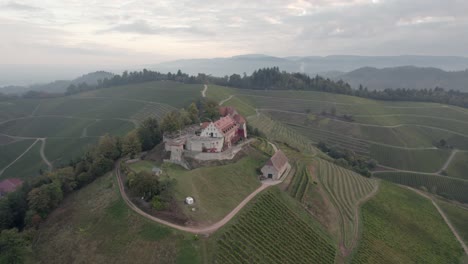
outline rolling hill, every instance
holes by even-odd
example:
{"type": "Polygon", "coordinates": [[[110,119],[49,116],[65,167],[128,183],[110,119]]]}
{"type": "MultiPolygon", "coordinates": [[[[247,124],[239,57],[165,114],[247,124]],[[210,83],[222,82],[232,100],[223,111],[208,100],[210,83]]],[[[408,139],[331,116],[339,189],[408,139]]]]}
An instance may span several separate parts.
{"type": "Polygon", "coordinates": [[[181,60],[165,62],[147,66],[156,70],[164,72],[170,71],[174,72],[180,69],[190,74],[197,74],[201,72],[218,76],[230,75],[234,73],[243,74],[244,72],[248,74],[259,68],[276,66],[285,71],[292,72],[303,72],[310,75],[323,74],[329,76],[336,76],[338,72],[347,72],[364,67],[375,67],[379,68],[390,67],[396,67],[408,65],[419,67],[434,67],[450,71],[463,70],[468,69],[468,58],[462,57],[440,56],[416,56],[412,55],[400,56],[363,56],[341,55],[334,55],[322,57],[318,56],[292,57],[277,57],[259,54],[250,54],[224,58],[210,58],[181,60]]]}
{"type": "Polygon", "coordinates": [[[436,68],[425,68],[410,66],[402,66],[404,67],[382,68],[381,69],[369,67],[360,68],[344,74],[332,77],[333,79],[346,81],[354,88],[359,88],[359,85],[373,89],[382,90],[387,88],[394,89],[400,88],[413,89],[433,89],[437,87],[441,87],[450,90],[458,90],[466,92],[468,91],[468,70],[460,71],[446,71],[436,68]]]}

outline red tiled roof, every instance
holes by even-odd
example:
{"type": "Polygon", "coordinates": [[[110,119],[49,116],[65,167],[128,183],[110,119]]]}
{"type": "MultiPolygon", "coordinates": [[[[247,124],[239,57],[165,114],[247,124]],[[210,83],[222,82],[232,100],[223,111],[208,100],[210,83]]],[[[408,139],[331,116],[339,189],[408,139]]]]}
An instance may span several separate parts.
{"type": "Polygon", "coordinates": [[[221,106],[223,107],[219,107],[219,112],[221,116],[233,115],[234,114],[238,112],[233,107],[229,106],[221,106]]]}
{"type": "Polygon", "coordinates": [[[215,127],[219,129],[222,133],[226,133],[230,128],[236,125],[236,124],[235,120],[231,117],[229,116],[225,116],[214,122],[215,127]]]}
{"type": "Polygon", "coordinates": [[[9,178],[11,179],[6,179],[0,182],[0,192],[3,192],[8,193],[13,191],[18,187],[22,185],[23,181],[17,178],[9,178]]]}
{"type": "Polygon", "coordinates": [[[209,127],[210,122],[203,122],[201,125],[201,129],[205,129],[208,125],[209,127]]]}
{"type": "Polygon", "coordinates": [[[233,118],[238,124],[242,124],[246,123],[246,122],[243,116],[239,115],[240,114],[235,114],[233,117],[233,118]]]}
{"type": "Polygon", "coordinates": [[[273,166],[275,169],[280,170],[288,161],[287,157],[284,154],[281,150],[278,150],[270,159],[266,164],[269,165],[273,166]]]}

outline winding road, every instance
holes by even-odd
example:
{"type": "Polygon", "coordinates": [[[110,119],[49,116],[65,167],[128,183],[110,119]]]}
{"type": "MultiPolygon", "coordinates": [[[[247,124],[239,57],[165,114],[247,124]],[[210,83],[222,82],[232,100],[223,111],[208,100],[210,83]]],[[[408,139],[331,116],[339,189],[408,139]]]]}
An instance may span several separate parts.
{"type": "Polygon", "coordinates": [[[203,98],[207,97],[206,96],[206,92],[208,88],[209,87],[205,84],[204,83],[204,88],[201,92],[203,98]]]}
{"type": "Polygon", "coordinates": [[[210,234],[222,227],[226,224],[247,204],[259,193],[271,186],[281,183],[281,181],[263,181],[261,186],[249,195],[237,206],[221,220],[217,222],[212,225],[204,227],[194,227],[178,225],[170,222],[151,215],[143,211],[133,204],[127,195],[125,189],[121,176],[120,165],[120,161],[117,161],[115,168],[115,172],[118,182],[120,192],[123,199],[128,206],[134,211],[144,217],[150,220],[178,230],[187,232],[195,234],[210,234]]]}
{"type": "Polygon", "coordinates": [[[230,95],[229,97],[219,102],[219,106],[223,105],[225,103],[230,100],[234,97],[234,95],[230,95]]]}

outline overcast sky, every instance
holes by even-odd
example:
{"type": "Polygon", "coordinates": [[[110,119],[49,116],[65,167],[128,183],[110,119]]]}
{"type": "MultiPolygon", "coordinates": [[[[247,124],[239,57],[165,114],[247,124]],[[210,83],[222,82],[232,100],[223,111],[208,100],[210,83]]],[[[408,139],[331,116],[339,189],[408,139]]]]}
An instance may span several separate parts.
{"type": "Polygon", "coordinates": [[[468,56],[468,0],[317,0],[305,1],[253,0],[239,1],[235,0],[165,1],[152,0],[146,1],[100,0],[38,0],[10,1],[0,0],[0,64],[81,64],[98,65],[121,64],[148,64],[180,58],[224,57],[242,54],[259,53],[277,56],[348,54],[367,55],[399,55],[404,54],[468,56]]]}

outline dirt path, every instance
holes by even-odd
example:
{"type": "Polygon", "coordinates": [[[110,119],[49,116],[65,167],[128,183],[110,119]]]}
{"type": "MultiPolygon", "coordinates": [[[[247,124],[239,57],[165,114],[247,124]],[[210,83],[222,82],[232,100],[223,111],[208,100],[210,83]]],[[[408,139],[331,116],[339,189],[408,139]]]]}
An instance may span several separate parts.
{"type": "Polygon", "coordinates": [[[206,96],[206,92],[208,88],[209,87],[205,84],[204,83],[204,88],[201,92],[203,98],[207,97],[206,96]]]}
{"type": "Polygon", "coordinates": [[[52,171],[53,167],[52,163],[48,160],[46,156],[44,151],[45,151],[46,142],[46,138],[42,138],[37,140],[43,141],[42,142],[40,150],[40,154],[43,161],[47,164],[49,171],[52,171]]]}
{"type": "Polygon", "coordinates": [[[277,146],[269,141],[268,140],[268,144],[270,144],[274,150],[275,154],[278,150],[277,146]]]}
{"type": "Polygon", "coordinates": [[[223,105],[225,103],[230,100],[234,97],[234,95],[230,95],[229,97],[219,102],[219,106],[223,105]]]}
{"type": "Polygon", "coordinates": [[[121,178],[120,165],[119,160],[115,167],[115,172],[118,182],[119,188],[121,195],[125,202],[132,210],[146,218],[153,221],[167,226],[172,228],[191,233],[198,234],[210,234],[214,232],[223,226],[227,223],[249,202],[259,193],[269,187],[278,184],[282,181],[270,181],[262,182],[262,185],[249,195],[236,207],[228,214],[224,218],[210,226],[204,227],[191,227],[178,225],[161,219],[148,214],[140,209],[132,203],[125,192],[124,186],[121,178]]]}
{"type": "Polygon", "coordinates": [[[379,181],[377,181],[375,186],[373,190],[368,194],[364,197],[363,197],[359,200],[358,201],[354,209],[354,213],[355,221],[353,221],[353,238],[349,247],[345,247],[345,241],[341,242],[340,248],[344,257],[346,257],[352,252],[356,245],[359,239],[360,216],[360,209],[361,205],[370,199],[378,192],[379,188],[379,181]]]}
{"type": "Polygon", "coordinates": [[[438,205],[433,199],[432,197],[419,190],[406,186],[399,185],[405,188],[409,189],[430,200],[437,210],[442,217],[445,222],[451,230],[454,235],[461,245],[466,255],[468,255],[468,248],[466,244],[464,242],[456,229],[455,229],[446,215],[438,205]]]}
{"type": "Polygon", "coordinates": [[[11,166],[14,164],[26,154],[40,139],[36,139],[27,149],[14,160],[0,171],[0,176],[11,166]]]}
{"type": "Polygon", "coordinates": [[[455,149],[451,152],[451,154],[440,170],[436,173],[439,174],[443,173],[442,172],[446,170],[452,161],[453,159],[456,155],[458,151],[459,150],[455,149]]]}

